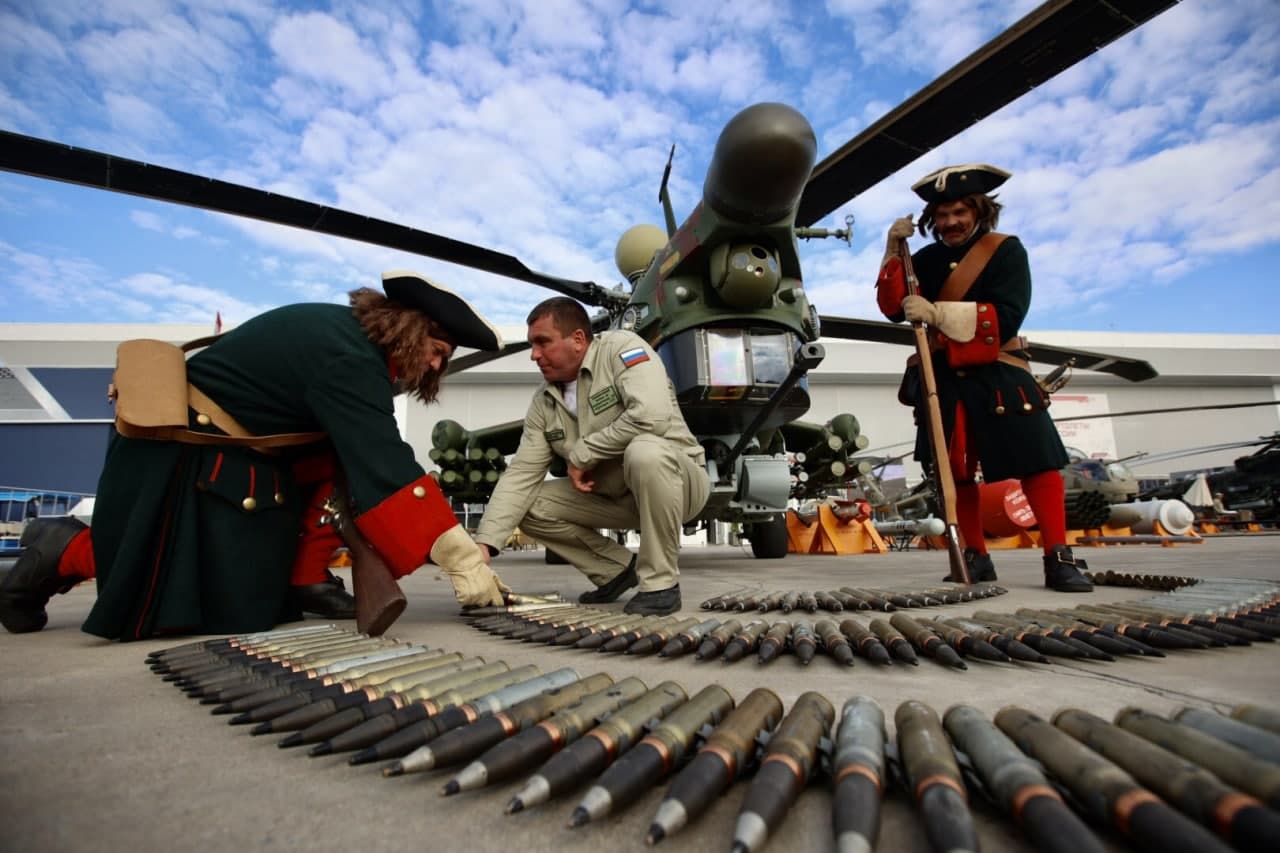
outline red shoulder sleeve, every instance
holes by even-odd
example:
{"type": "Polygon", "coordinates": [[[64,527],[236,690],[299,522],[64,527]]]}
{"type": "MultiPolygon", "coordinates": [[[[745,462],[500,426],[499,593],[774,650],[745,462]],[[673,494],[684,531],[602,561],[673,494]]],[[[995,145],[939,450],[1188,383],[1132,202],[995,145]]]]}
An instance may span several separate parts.
{"type": "Polygon", "coordinates": [[[994,305],[987,303],[977,303],[975,336],[970,340],[962,343],[944,337],[948,363],[953,367],[977,366],[993,363],[998,359],[1001,349],[1001,342],[998,321],[994,305]]]}
{"type": "Polygon", "coordinates": [[[426,562],[435,540],[446,531],[459,523],[450,506],[434,478],[429,475],[425,475],[395,492],[371,509],[356,517],[357,526],[386,562],[396,578],[407,575],[426,562]]]}
{"type": "Polygon", "coordinates": [[[890,319],[900,316],[902,312],[901,304],[906,294],[906,285],[901,258],[894,257],[882,266],[876,286],[877,290],[877,304],[884,315],[890,319]]]}

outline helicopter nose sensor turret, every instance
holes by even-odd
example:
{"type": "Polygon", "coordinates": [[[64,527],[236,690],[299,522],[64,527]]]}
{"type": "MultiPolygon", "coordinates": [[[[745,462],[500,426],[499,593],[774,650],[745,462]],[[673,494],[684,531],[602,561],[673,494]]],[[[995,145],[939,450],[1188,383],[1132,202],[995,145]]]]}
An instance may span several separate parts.
{"type": "Polygon", "coordinates": [[[771,223],[782,218],[797,205],[813,166],[816,155],[816,138],[808,121],[796,110],[783,104],[765,102],[748,107],[732,118],[719,136],[704,185],[703,200],[711,208],[733,219],[752,225],[771,223]]]}

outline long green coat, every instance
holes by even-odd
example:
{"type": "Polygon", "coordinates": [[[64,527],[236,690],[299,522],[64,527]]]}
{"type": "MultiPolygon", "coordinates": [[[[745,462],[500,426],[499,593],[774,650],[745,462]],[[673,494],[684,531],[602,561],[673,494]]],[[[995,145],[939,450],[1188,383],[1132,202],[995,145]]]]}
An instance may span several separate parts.
{"type": "MultiPolygon", "coordinates": [[[[953,369],[944,350],[934,352],[933,364],[946,435],[951,440],[957,403],[965,407],[969,450],[978,456],[985,482],[1024,477],[1039,472],[1063,467],[1069,462],[1064,446],[1048,412],[1049,402],[1028,370],[998,361],[953,369]]],[[[1016,237],[1007,237],[999,247],[962,300],[988,306],[979,319],[993,314],[1000,344],[1018,335],[1031,301],[1031,278],[1026,249],[1016,237]]],[[[934,302],[953,267],[985,231],[980,230],[967,244],[953,248],[938,240],[913,253],[912,260],[922,297],[934,302]]],[[[927,466],[933,457],[924,413],[919,411],[915,458],[927,466]]],[[[892,320],[903,320],[900,311],[892,320]]]]}
{"type": "MultiPolygon", "coordinates": [[[[132,640],[158,634],[260,631],[302,615],[288,595],[290,574],[300,535],[302,514],[316,484],[332,477],[334,459],[342,466],[357,513],[356,523],[400,576],[425,562],[434,538],[457,522],[447,504],[399,434],[393,411],[393,389],[386,353],[367,338],[348,307],[328,304],[299,304],[268,311],[238,327],[188,360],[188,378],[253,434],[322,431],[329,440],[269,455],[238,447],[221,448],[111,436],[99,485],[92,528],[99,597],[82,629],[107,638],[132,640]]],[[[191,429],[217,432],[216,428],[198,426],[192,412],[191,429]]]]}

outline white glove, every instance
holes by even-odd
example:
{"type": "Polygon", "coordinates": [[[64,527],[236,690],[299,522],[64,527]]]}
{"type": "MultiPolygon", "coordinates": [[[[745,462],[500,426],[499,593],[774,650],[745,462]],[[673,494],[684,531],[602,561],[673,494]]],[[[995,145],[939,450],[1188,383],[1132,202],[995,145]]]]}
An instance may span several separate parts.
{"type": "Polygon", "coordinates": [[[972,302],[943,302],[935,304],[917,295],[909,295],[903,298],[902,306],[905,316],[910,322],[922,322],[932,327],[957,343],[966,343],[974,339],[976,334],[977,314],[977,304],[972,302]]]}
{"type": "Polygon", "coordinates": [[[937,316],[937,309],[934,304],[919,295],[911,294],[903,298],[902,308],[907,320],[914,323],[919,322],[932,326],[936,324],[937,316]]]}
{"type": "Polygon", "coordinates": [[[485,563],[481,557],[479,548],[461,525],[455,525],[440,536],[432,546],[429,557],[449,577],[454,589],[455,597],[462,606],[503,605],[503,592],[512,592],[485,563]]]}
{"type": "Polygon", "coordinates": [[[906,216],[895,220],[890,227],[887,237],[888,243],[895,243],[900,240],[910,239],[914,234],[916,229],[912,216],[906,216]]]}

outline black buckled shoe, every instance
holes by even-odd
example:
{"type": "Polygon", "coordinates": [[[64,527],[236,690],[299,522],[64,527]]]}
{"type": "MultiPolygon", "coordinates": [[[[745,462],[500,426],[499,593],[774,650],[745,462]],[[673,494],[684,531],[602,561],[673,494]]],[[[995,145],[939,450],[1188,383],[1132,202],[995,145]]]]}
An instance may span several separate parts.
{"type": "Polygon", "coordinates": [[[344,581],[326,569],[328,580],[318,583],[293,587],[301,607],[304,612],[330,619],[354,619],[356,615],[355,598],[346,591],[344,581]]]}
{"type": "Polygon", "coordinates": [[[650,615],[665,616],[680,610],[682,604],[679,584],[666,589],[648,592],[639,592],[630,599],[624,608],[624,613],[636,615],[650,615]]]}
{"type": "Polygon", "coordinates": [[[73,538],[88,526],[72,516],[30,520],[19,539],[23,550],[12,568],[0,583],[0,621],[11,634],[39,631],[49,620],[45,608],[53,594],[65,593],[85,578],[58,575],[58,566],[62,555],[73,538]]]}
{"type": "Polygon", "coordinates": [[[1044,567],[1045,587],[1059,592],[1091,592],[1094,585],[1081,573],[1088,568],[1085,560],[1075,558],[1069,546],[1058,545],[1053,547],[1051,553],[1043,557],[1044,567]]]}
{"type": "Polygon", "coordinates": [[[594,589],[583,593],[579,596],[578,601],[585,604],[594,604],[614,602],[627,590],[638,585],[638,577],[635,570],[636,558],[634,554],[627,568],[606,583],[594,589]]]}
{"type": "MultiPolygon", "coordinates": [[[[968,548],[963,552],[969,572],[972,583],[993,582],[998,579],[993,562],[989,554],[980,554],[973,548],[968,548]]],[[[942,579],[944,582],[961,583],[962,579],[954,578],[949,574],[942,579]]]]}

